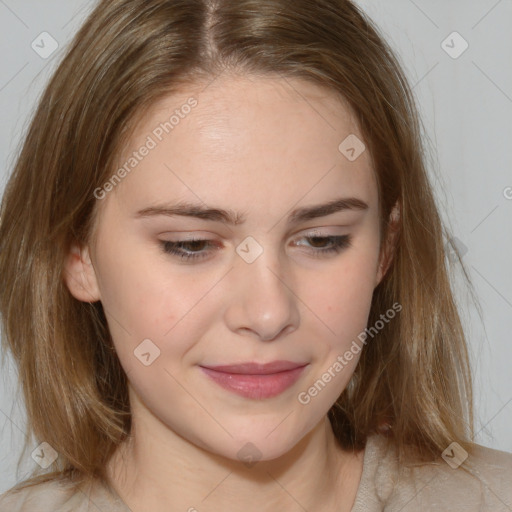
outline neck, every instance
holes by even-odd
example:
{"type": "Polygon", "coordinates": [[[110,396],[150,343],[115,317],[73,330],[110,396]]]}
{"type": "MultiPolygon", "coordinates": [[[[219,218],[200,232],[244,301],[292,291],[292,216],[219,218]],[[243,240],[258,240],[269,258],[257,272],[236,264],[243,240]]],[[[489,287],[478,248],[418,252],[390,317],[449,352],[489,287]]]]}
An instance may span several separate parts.
{"type": "Polygon", "coordinates": [[[180,437],[154,417],[139,422],[135,414],[132,420],[132,435],[115,453],[108,465],[107,472],[111,485],[133,512],[148,510],[155,512],[166,512],[171,508],[175,510],[196,511],[221,510],[228,512],[243,510],[263,512],[279,510],[290,511],[314,510],[324,512],[337,511],[350,511],[355,498],[362,470],[363,452],[355,453],[342,450],[333,433],[327,416],[320,422],[287,453],[273,460],[259,461],[253,465],[244,464],[207,451],[180,437]]]}

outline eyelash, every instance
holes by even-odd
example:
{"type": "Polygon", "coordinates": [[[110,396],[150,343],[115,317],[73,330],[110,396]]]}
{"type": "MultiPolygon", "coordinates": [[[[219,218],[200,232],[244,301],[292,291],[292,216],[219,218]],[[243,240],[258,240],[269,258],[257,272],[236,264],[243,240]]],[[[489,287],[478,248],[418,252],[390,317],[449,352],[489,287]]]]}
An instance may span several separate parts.
{"type": "MultiPolygon", "coordinates": [[[[205,239],[191,239],[177,242],[165,241],[160,241],[162,249],[165,254],[170,254],[184,260],[188,261],[206,257],[208,252],[193,252],[191,253],[183,252],[182,248],[187,245],[207,242],[211,245],[211,240],[205,239]]],[[[320,257],[325,255],[334,253],[338,255],[342,250],[351,246],[351,235],[333,235],[329,236],[316,236],[302,237],[308,241],[317,240],[331,242],[331,247],[324,249],[313,249],[312,252],[315,257],[320,257]]]]}

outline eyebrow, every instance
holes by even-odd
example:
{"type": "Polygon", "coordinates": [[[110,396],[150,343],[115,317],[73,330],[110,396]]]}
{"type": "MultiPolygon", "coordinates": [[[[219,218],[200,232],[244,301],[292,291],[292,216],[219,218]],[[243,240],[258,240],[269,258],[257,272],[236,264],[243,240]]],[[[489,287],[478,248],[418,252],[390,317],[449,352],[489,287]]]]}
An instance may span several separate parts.
{"type": "MultiPolygon", "coordinates": [[[[229,210],[205,206],[205,205],[183,201],[173,205],[157,205],[145,208],[136,212],[135,218],[145,218],[162,215],[165,216],[182,216],[217,222],[222,222],[232,225],[238,225],[244,223],[246,219],[243,214],[229,210]]],[[[359,198],[353,197],[335,199],[325,203],[295,209],[288,216],[288,224],[294,224],[330,215],[339,212],[349,210],[368,210],[368,204],[359,198]]]]}

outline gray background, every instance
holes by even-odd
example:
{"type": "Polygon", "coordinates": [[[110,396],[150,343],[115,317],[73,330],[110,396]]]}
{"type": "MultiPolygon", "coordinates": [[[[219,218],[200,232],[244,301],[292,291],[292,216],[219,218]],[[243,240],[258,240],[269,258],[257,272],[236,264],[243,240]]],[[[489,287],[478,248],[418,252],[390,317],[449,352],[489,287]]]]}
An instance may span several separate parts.
{"type": "MultiPolygon", "coordinates": [[[[497,449],[512,451],[512,275],[512,148],[512,0],[359,0],[359,4],[375,20],[402,61],[417,98],[432,152],[433,182],[452,236],[464,254],[463,259],[471,274],[483,311],[481,319],[462,291],[457,292],[464,323],[470,341],[475,378],[477,442],[497,449]],[[456,30],[470,46],[457,59],[447,54],[442,45],[444,39],[453,55],[461,52],[463,40],[449,35],[456,30]]],[[[0,0],[0,44],[2,64],[0,71],[0,157],[3,185],[11,167],[21,136],[43,87],[67,43],[92,7],[93,3],[74,0],[0,0]],[[60,46],[49,58],[42,58],[30,45],[46,30],[60,46]]],[[[9,358],[0,380],[0,493],[14,485],[35,463],[28,452],[18,475],[15,466],[25,434],[25,420],[22,400],[15,397],[16,371],[9,358]]]]}

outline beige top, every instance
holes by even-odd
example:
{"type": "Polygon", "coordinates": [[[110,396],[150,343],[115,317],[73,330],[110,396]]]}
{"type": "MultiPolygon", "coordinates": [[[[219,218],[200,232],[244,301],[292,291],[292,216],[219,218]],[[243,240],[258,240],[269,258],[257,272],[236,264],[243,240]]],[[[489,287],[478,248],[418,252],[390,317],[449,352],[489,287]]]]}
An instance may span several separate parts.
{"type": "MultiPolygon", "coordinates": [[[[512,512],[512,454],[478,446],[473,454],[459,467],[454,469],[441,457],[435,462],[399,469],[394,446],[379,434],[368,438],[364,456],[363,471],[352,512],[420,512],[429,511],[470,512],[475,511],[512,512]],[[476,476],[470,475],[462,469],[471,459],[476,469],[476,476]]],[[[0,512],[131,512],[114,490],[95,483],[84,490],[73,491],[70,483],[65,481],[54,481],[0,496],[0,512]]]]}

